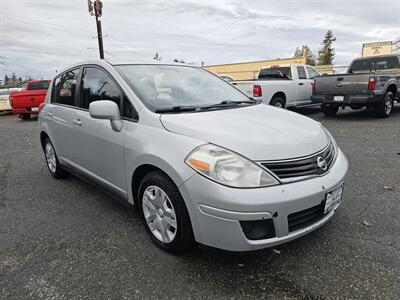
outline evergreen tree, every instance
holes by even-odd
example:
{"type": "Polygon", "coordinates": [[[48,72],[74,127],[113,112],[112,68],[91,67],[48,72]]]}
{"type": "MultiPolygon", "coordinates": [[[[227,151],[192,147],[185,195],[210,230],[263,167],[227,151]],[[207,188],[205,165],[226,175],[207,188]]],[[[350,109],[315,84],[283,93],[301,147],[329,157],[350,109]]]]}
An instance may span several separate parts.
{"type": "Polygon", "coordinates": [[[4,84],[7,84],[9,82],[9,78],[7,74],[6,73],[4,80],[4,84]]]}
{"type": "Polygon", "coordinates": [[[300,48],[298,47],[297,46],[295,52],[293,56],[294,58],[299,57],[301,57],[303,54],[302,50],[298,49],[300,48]]]}
{"type": "Polygon", "coordinates": [[[302,54],[303,56],[305,50],[306,52],[306,64],[308,65],[315,66],[315,59],[312,50],[306,45],[304,45],[302,49],[302,54]]]}
{"type": "Polygon", "coordinates": [[[328,30],[325,35],[324,39],[322,42],[322,48],[319,50],[318,55],[318,64],[321,65],[331,65],[335,56],[335,51],[333,46],[333,42],[336,41],[336,38],[331,30],[328,30]]]}

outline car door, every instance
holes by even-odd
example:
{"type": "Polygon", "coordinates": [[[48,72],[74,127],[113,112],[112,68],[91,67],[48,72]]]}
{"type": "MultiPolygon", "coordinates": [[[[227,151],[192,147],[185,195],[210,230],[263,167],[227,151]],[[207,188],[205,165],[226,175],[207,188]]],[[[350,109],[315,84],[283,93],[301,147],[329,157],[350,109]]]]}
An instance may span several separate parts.
{"type": "Polygon", "coordinates": [[[73,114],[76,106],[76,89],[79,72],[79,68],[66,71],[59,76],[55,78],[53,87],[52,98],[50,99],[50,103],[46,104],[45,116],[49,127],[49,134],[60,161],[65,163],[73,159],[73,155],[74,151],[73,146],[72,123],[71,123],[73,114]]]}
{"type": "Polygon", "coordinates": [[[126,131],[124,123],[121,131],[113,131],[109,120],[94,119],[89,115],[89,107],[90,103],[100,100],[110,100],[116,102],[120,109],[123,98],[123,93],[121,89],[109,74],[103,69],[96,67],[84,67],[82,72],[79,95],[80,99],[79,104],[80,108],[75,111],[72,121],[74,128],[74,139],[75,151],[74,160],[77,165],[76,167],[94,180],[117,193],[126,196],[125,166],[124,163],[124,146],[126,131]]]}
{"type": "Polygon", "coordinates": [[[296,101],[296,105],[306,104],[305,103],[310,100],[310,98],[308,94],[308,85],[310,84],[310,80],[307,77],[307,75],[304,66],[297,66],[296,68],[298,76],[297,86],[296,101]]]}

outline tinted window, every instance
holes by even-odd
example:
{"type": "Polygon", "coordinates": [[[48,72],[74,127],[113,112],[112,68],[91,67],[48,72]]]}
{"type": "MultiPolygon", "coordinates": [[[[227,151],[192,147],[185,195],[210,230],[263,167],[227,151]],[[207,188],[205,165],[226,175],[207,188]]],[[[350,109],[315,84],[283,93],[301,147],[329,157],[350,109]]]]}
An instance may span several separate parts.
{"type": "Polygon", "coordinates": [[[310,79],[314,79],[315,77],[320,75],[315,69],[310,67],[306,67],[308,74],[310,79]]]}
{"type": "Polygon", "coordinates": [[[298,77],[300,79],[307,79],[306,73],[304,67],[299,66],[297,67],[298,77]]]}
{"type": "Polygon", "coordinates": [[[370,58],[366,59],[354,60],[348,72],[349,73],[364,72],[368,72],[372,70],[373,69],[372,66],[374,62],[374,58],[370,58]]]}
{"type": "Polygon", "coordinates": [[[85,68],[83,72],[82,80],[81,105],[82,108],[88,109],[91,102],[102,100],[110,100],[115,102],[121,110],[121,104],[122,92],[118,86],[114,82],[108,74],[101,70],[96,68],[85,68]]]}
{"type": "Polygon", "coordinates": [[[273,68],[269,68],[261,69],[259,74],[258,79],[290,79],[292,78],[291,71],[290,67],[271,67],[273,68]]]}
{"type": "Polygon", "coordinates": [[[28,90],[47,90],[49,86],[49,82],[47,81],[41,81],[37,82],[32,82],[28,84],[28,90]]]}
{"type": "Polygon", "coordinates": [[[79,71],[77,68],[76,70],[72,70],[65,73],[56,79],[54,85],[54,93],[53,102],[72,106],[75,105],[75,96],[76,84],[79,71]]]}
{"type": "Polygon", "coordinates": [[[376,64],[376,68],[377,70],[394,69],[399,68],[399,65],[398,58],[394,56],[389,57],[377,58],[376,64]]]}

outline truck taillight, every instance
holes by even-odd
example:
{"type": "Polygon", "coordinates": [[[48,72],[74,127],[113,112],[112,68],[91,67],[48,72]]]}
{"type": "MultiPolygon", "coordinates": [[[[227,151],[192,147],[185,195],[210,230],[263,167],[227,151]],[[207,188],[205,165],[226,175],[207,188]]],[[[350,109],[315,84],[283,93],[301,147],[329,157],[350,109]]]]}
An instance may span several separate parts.
{"type": "Polygon", "coordinates": [[[260,85],[253,85],[253,97],[261,97],[262,95],[262,90],[260,85]]]}
{"type": "Polygon", "coordinates": [[[44,108],[45,104],[45,102],[44,102],[40,104],[38,108],[38,113],[40,113],[40,111],[44,108]]]}
{"type": "Polygon", "coordinates": [[[316,90],[316,83],[315,79],[312,83],[311,81],[312,90],[312,94],[314,95],[316,90]]]}
{"type": "Polygon", "coordinates": [[[376,81],[375,78],[371,77],[369,79],[368,86],[368,90],[372,90],[371,91],[375,89],[376,85],[376,81]]]}

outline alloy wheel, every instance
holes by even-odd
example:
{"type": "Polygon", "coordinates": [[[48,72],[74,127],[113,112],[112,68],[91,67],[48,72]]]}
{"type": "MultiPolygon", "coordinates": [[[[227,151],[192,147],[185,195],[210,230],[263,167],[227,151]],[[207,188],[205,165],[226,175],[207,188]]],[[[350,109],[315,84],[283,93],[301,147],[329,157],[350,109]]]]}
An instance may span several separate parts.
{"type": "Polygon", "coordinates": [[[142,207],[145,220],[147,225],[154,236],[159,240],[164,243],[169,243],[173,241],[176,235],[177,231],[177,224],[175,211],[173,206],[168,196],[160,187],[152,185],[152,186],[147,187],[143,194],[142,203],[142,207]]]}
{"type": "Polygon", "coordinates": [[[52,173],[55,173],[56,171],[56,157],[54,149],[51,143],[47,143],[45,149],[46,161],[49,168],[52,173]]]}
{"type": "Polygon", "coordinates": [[[385,111],[386,115],[389,115],[390,114],[392,109],[392,105],[393,101],[392,102],[392,97],[387,97],[385,101],[385,111]]]}

